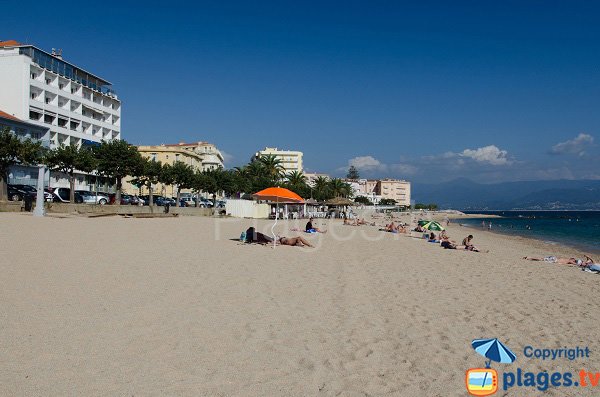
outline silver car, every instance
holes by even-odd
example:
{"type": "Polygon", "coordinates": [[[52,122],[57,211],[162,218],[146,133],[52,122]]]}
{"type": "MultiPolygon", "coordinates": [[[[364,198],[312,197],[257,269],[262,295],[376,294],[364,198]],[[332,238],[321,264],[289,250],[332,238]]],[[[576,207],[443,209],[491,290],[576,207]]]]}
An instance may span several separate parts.
{"type": "Polygon", "coordinates": [[[83,202],[87,204],[95,204],[104,205],[109,203],[109,198],[106,194],[98,192],[98,193],[94,192],[81,190],[77,190],[76,193],[78,193],[82,196],[83,202]]]}

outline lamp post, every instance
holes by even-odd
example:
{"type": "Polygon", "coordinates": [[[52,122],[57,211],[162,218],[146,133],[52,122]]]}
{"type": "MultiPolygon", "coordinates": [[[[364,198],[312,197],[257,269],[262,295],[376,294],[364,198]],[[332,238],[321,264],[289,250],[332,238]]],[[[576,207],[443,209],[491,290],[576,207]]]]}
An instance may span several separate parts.
{"type": "Polygon", "coordinates": [[[45,212],[44,203],[45,199],[44,194],[44,184],[45,168],[43,165],[39,165],[38,171],[37,188],[36,205],[34,210],[33,215],[41,217],[45,216],[45,212]]]}

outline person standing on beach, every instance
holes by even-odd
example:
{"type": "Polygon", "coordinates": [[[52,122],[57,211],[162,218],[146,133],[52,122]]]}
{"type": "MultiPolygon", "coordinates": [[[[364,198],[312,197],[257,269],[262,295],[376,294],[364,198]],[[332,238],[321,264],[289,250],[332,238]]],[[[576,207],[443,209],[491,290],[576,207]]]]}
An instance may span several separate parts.
{"type": "Polygon", "coordinates": [[[493,222],[489,221],[488,230],[490,230],[491,232],[492,227],[492,223],[493,222]]]}
{"type": "Polygon", "coordinates": [[[482,230],[485,230],[486,226],[484,219],[482,222],[482,230]]]}

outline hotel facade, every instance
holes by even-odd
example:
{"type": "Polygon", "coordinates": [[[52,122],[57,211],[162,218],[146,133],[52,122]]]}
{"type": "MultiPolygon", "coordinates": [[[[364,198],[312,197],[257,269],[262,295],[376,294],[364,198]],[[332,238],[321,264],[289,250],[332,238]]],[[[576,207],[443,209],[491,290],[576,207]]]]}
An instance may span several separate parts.
{"type": "MultiPolygon", "coordinates": [[[[53,51],[49,53],[32,45],[25,45],[12,40],[0,42],[0,109],[17,118],[47,129],[46,134],[40,140],[48,142],[50,148],[72,145],[82,146],[99,144],[102,140],[121,139],[121,102],[111,87],[110,82],[64,60],[59,52],[53,51]]],[[[76,178],[76,188],[90,190],[96,178],[79,173],[76,178]]],[[[69,187],[67,177],[53,174],[51,182],[52,187],[69,187]]]]}
{"type": "Polygon", "coordinates": [[[286,174],[294,171],[301,172],[303,171],[303,152],[297,151],[282,150],[275,148],[266,147],[265,149],[260,151],[256,152],[252,159],[253,160],[260,158],[262,156],[270,155],[273,156],[280,161],[280,164],[286,174]]]}
{"type": "MultiPolygon", "coordinates": [[[[195,171],[203,171],[220,168],[224,168],[223,156],[216,146],[210,143],[201,141],[194,143],[162,144],[163,145],[137,146],[138,151],[142,157],[165,164],[172,165],[178,161],[190,166],[195,171]]],[[[153,192],[158,195],[173,197],[177,194],[177,186],[159,183],[153,186],[153,192]]],[[[131,184],[131,178],[127,178],[124,182],[123,187],[124,191],[133,194],[138,194],[142,195],[148,193],[147,188],[143,187],[141,189],[131,184]]],[[[181,192],[192,192],[189,189],[181,192]]]]}
{"type": "Polygon", "coordinates": [[[390,199],[395,200],[397,205],[409,207],[411,204],[411,185],[409,181],[393,179],[383,179],[379,180],[363,179],[354,180],[347,179],[343,180],[351,185],[354,197],[362,196],[367,198],[376,205],[383,199],[390,199]]]}

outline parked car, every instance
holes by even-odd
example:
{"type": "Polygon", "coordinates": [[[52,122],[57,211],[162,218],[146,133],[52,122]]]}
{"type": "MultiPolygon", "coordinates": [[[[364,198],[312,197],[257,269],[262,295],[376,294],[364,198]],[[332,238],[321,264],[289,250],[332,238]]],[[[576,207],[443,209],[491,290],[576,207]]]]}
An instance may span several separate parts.
{"type": "MultiPolygon", "coordinates": [[[[30,195],[31,191],[23,189],[22,186],[28,186],[26,185],[18,185],[8,184],[7,188],[8,198],[11,201],[21,201],[26,195],[30,195]]],[[[34,190],[34,195],[36,192],[34,188],[34,190]]]]}
{"type": "MultiPolygon", "coordinates": [[[[53,189],[53,201],[56,202],[60,202],[69,203],[70,201],[70,188],[66,188],[61,187],[53,189]]],[[[75,203],[83,203],[83,197],[76,190],[74,195],[75,203]]]]}
{"type": "Polygon", "coordinates": [[[95,204],[104,205],[109,203],[109,198],[107,194],[100,192],[96,193],[96,192],[81,190],[77,190],[74,192],[80,194],[82,198],[84,203],[89,204],[95,204]]]}
{"type": "Polygon", "coordinates": [[[180,201],[180,205],[187,207],[195,207],[196,203],[196,199],[190,196],[184,196],[186,197],[182,197],[180,201]]]}
{"type": "MultiPolygon", "coordinates": [[[[153,195],[152,197],[153,201],[153,205],[162,206],[164,205],[164,198],[161,196],[157,195],[153,195]]],[[[145,196],[140,196],[141,199],[144,200],[144,205],[149,205],[150,201],[149,195],[143,195],[145,196]]]]}

